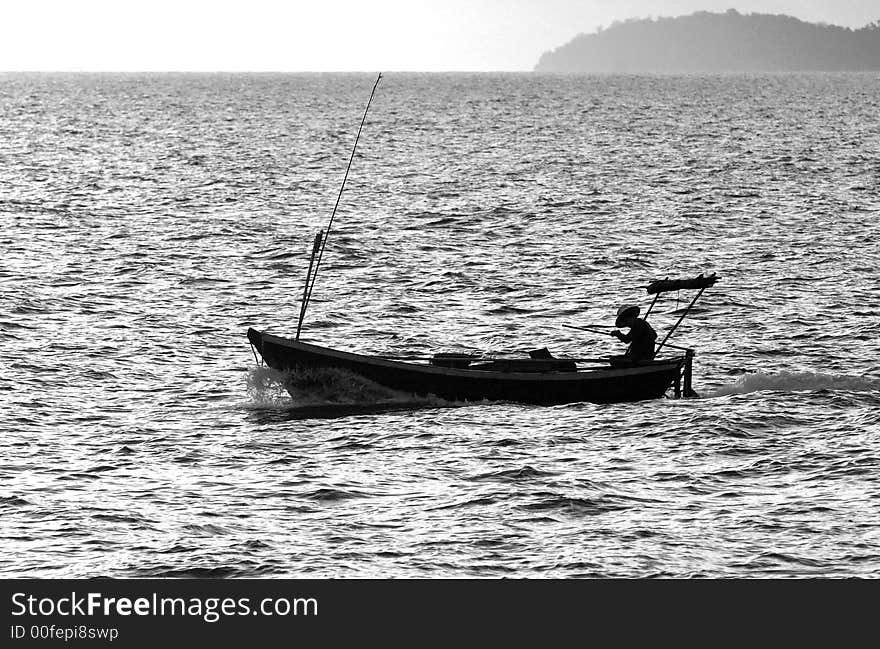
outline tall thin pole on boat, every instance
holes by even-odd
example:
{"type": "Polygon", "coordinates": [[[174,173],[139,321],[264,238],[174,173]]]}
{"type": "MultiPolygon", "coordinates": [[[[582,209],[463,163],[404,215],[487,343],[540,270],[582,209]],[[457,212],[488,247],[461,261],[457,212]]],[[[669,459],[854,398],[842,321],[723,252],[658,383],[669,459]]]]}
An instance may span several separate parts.
{"type": "Polygon", "coordinates": [[[297,328],[296,339],[298,340],[304,318],[310,284],[315,256],[320,248],[323,235],[323,231],[319,231],[316,235],[304,285],[303,295],[297,328]]]}
{"type": "Polygon", "coordinates": [[[303,301],[296,333],[296,339],[299,339],[303,322],[321,262],[324,250],[332,228],[333,223],[352,164],[361,132],[363,128],[375,90],[383,75],[379,73],[373,87],[360,124],[345,174],[329,221],[319,249],[313,275],[311,273],[311,280],[307,277],[303,301]]]}
{"type": "Polygon", "coordinates": [[[658,346],[655,351],[655,354],[660,352],[664,345],[669,346],[666,342],[670,336],[674,333],[685,317],[698,300],[705,290],[706,286],[702,286],[699,291],[671,329],[667,333],[663,340],[658,346]]]}

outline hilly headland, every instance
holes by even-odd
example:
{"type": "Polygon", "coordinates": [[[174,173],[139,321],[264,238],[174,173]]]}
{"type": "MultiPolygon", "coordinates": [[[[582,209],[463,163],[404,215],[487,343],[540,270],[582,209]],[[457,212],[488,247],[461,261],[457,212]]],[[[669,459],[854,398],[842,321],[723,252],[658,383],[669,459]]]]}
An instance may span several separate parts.
{"type": "Polygon", "coordinates": [[[857,29],[825,24],[808,23],[790,16],[752,13],[747,15],[731,9],[724,13],[699,12],[685,16],[625,20],[588,34],[579,34],[572,41],[542,55],[534,69],[538,72],[599,73],[765,71],[855,71],[880,70],[880,21],[857,29]]]}

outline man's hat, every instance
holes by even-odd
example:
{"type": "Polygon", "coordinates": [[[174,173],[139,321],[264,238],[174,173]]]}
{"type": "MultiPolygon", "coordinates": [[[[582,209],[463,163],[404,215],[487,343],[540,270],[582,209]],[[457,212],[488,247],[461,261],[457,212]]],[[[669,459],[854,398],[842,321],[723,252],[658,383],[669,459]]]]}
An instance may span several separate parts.
{"type": "Polygon", "coordinates": [[[622,319],[629,316],[636,317],[639,315],[640,310],[638,306],[628,305],[622,305],[618,310],[616,319],[615,323],[615,327],[619,328],[624,326],[621,322],[622,319]]]}

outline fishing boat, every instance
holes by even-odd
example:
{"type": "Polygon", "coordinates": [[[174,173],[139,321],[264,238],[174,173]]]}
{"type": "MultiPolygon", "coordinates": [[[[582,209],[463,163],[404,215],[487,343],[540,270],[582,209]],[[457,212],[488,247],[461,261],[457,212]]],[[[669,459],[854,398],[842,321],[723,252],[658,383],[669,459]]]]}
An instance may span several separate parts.
{"type": "Polygon", "coordinates": [[[692,279],[674,280],[667,279],[652,283],[647,290],[656,296],[645,316],[649,316],[661,292],[698,287],[699,292],[661,343],[653,361],[629,362],[625,356],[590,358],[555,358],[544,349],[532,351],[529,358],[497,358],[472,355],[440,353],[429,357],[393,357],[352,353],[271,334],[250,328],[247,333],[249,342],[268,366],[281,371],[336,369],[347,371],[385,387],[419,396],[434,396],[453,401],[509,401],[545,405],[579,402],[609,403],[661,398],[671,389],[673,398],[697,396],[692,386],[692,370],[694,350],[673,345],[667,341],[705,289],[718,280],[716,275],[692,279]],[[660,352],[667,349],[679,352],[662,358],[660,352]]]}
{"type": "MultiPolygon", "coordinates": [[[[554,358],[546,348],[530,352],[527,358],[499,358],[447,353],[439,353],[429,357],[365,355],[304,342],[300,338],[303,322],[326,245],[369,107],[380,79],[380,73],[370,95],[333,212],[326,229],[316,234],[307,272],[295,338],[284,337],[249,328],[246,335],[254,351],[271,368],[286,372],[334,370],[346,371],[390,389],[423,397],[433,396],[452,401],[507,401],[544,405],[584,402],[605,403],[637,401],[662,397],[671,390],[673,397],[697,396],[692,387],[693,350],[668,343],[669,338],[705,290],[717,281],[716,275],[676,280],[664,279],[653,282],[645,288],[655,297],[644,317],[648,317],[662,292],[698,289],[698,293],[657,348],[653,359],[635,362],[625,356],[594,358],[554,358]]],[[[610,331],[577,326],[571,328],[606,334],[610,331]]]]}
{"type": "MultiPolygon", "coordinates": [[[[282,371],[335,368],[348,371],[388,388],[420,396],[433,396],[452,401],[509,401],[545,405],[587,401],[599,403],[631,401],[661,397],[687,372],[691,362],[687,355],[632,366],[562,371],[552,368],[560,363],[535,359],[475,360],[465,357],[456,359],[446,355],[420,362],[391,359],[341,351],[249,329],[248,339],[269,367],[282,371]]],[[[577,365],[579,358],[569,362],[577,365]]]]}

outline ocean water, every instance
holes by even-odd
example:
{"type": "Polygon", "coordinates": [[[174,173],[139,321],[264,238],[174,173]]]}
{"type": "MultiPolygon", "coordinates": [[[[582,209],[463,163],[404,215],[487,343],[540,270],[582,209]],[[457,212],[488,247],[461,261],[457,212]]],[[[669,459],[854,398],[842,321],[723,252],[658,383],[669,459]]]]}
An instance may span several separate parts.
{"type": "MultiPolygon", "coordinates": [[[[306,341],[363,353],[421,354],[463,350],[507,355],[546,345],[559,356],[621,353],[617,342],[567,327],[611,324],[619,303],[649,304],[643,287],[652,279],[716,272],[721,277],[671,341],[696,348],[694,385],[701,399],[538,407],[504,403],[453,403],[392,392],[340,372],[286,377],[256,363],[244,335],[248,326],[293,334],[311,242],[330,215],[373,79],[372,75],[103,75],[0,74],[0,535],[3,577],[880,577],[880,369],[878,365],[880,162],[880,76],[873,74],[570,77],[527,74],[387,74],[376,91],[302,332],[306,341]]],[[[663,335],[689,298],[685,293],[661,299],[650,319],[663,335]]]]}

